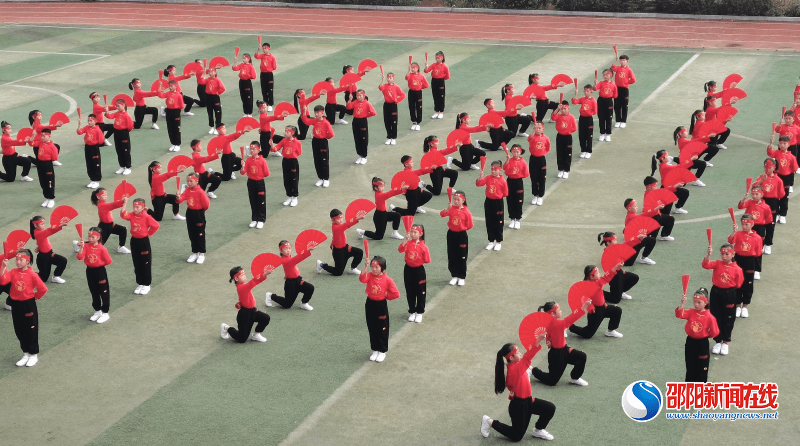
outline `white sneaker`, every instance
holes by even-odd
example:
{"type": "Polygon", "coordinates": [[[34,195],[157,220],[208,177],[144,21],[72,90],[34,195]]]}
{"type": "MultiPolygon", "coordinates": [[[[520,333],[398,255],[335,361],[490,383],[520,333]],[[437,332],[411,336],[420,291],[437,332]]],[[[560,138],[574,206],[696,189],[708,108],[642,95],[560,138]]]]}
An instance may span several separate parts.
{"type": "Polygon", "coordinates": [[[249,227],[252,228],[254,228],[257,224],[257,222],[256,221],[252,221],[249,223],[249,227]]]}
{"type": "Polygon", "coordinates": [[[19,367],[25,366],[31,356],[29,353],[24,353],[22,357],[16,364],[19,367]]]}
{"type": "Polygon", "coordinates": [[[343,119],[339,119],[337,122],[338,124],[342,125],[346,125],[349,123],[343,119]]]}
{"type": "Polygon", "coordinates": [[[330,184],[330,181],[328,180],[323,180],[323,186],[324,188],[328,188],[330,184]]]}
{"type": "Polygon", "coordinates": [[[606,143],[611,141],[611,134],[607,134],[605,138],[606,143]]]}
{"type": "Polygon", "coordinates": [[[489,436],[491,427],[491,419],[489,416],[485,415],[482,418],[480,431],[482,436],[486,438],[487,437],[489,436]]]}
{"type": "Polygon", "coordinates": [[[117,174],[121,174],[123,173],[125,169],[124,167],[120,167],[119,169],[114,172],[117,174]]]}
{"type": "Polygon", "coordinates": [[[474,145],[475,148],[480,149],[481,149],[480,142],[479,140],[475,140],[473,145],[474,145]]]}
{"type": "Polygon", "coordinates": [[[104,146],[112,146],[112,144],[107,138],[104,142],[104,146]]]}
{"type": "Polygon", "coordinates": [[[465,279],[463,279],[459,278],[457,284],[459,286],[464,286],[465,284],[465,279]]]}
{"type": "Polygon", "coordinates": [[[416,318],[416,313],[411,313],[408,318],[409,323],[410,322],[414,322],[416,318]]]}
{"type": "Polygon", "coordinates": [[[94,182],[89,182],[91,183],[88,183],[86,187],[92,189],[90,188],[94,188],[94,182]]]}
{"type": "Polygon", "coordinates": [[[358,269],[356,268],[352,268],[348,270],[348,273],[351,274],[356,275],[360,275],[361,273],[362,272],[358,269]]]}
{"type": "Polygon", "coordinates": [[[417,323],[421,323],[422,321],[422,314],[418,313],[416,313],[415,322],[417,323]]]}
{"type": "Polygon", "coordinates": [[[763,254],[770,255],[771,253],[771,246],[768,245],[763,247],[763,254]]]}
{"type": "Polygon", "coordinates": [[[662,241],[673,241],[675,240],[674,237],[670,236],[659,236],[657,239],[657,240],[662,241]]]}
{"type": "Polygon", "coordinates": [[[107,313],[102,313],[100,317],[98,318],[96,322],[99,324],[101,324],[109,320],[110,319],[110,315],[107,313]]]}
{"type": "Polygon", "coordinates": [[[314,310],[312,309],[314,308],[307,303],[300,303],[302,304],[298,307],[304,310],[310,311],[314,310]]]}
{"type": "Polygon", "coordinates": [[[292,197],[290,205],[292,207],[296,207],[298,204],[298,197],[292,197]]]}
{"type": "Polygon", "coordinates": [[[322,268],[323,263],[321,260],[317,260],[316,263],[316,269],[317,273],[322,273],[323,269],[322,268]]]}
{"type": "Polygon", "coordinates": [[[134,295],[135,294],[139,295],[141,292],[143,285],[138,285],[134,291],[134,295]]]}
{"type": "Polygon", "coordinates": [[[251,334],[250,339],[250,340],[265,343],[263,342],[267,342],[267,338],[263,337],[261,333],[257,333],[255,332],[251,334]]]}
{"type": "Polygon", "coordinates": [[[364,238],[364,235],[366,231],[362,229],[358,228],[356,228],[356,231],[359,238],[362,239],[364,238]]]}
{"type": "Polygon", "coordinates": [[[284,206],[287,206],[291,204],[292,198],[293,197],[287,197],[287,198],[283,203],[284,206]]]}
{"type": "Polygon", "coordinates": [[[540,438],[546,440],[553,440],[554,436],[543,429],[539,429],[533,428],[532,432],[532,436],[538,438],[540,438]]]}
{"type": "Polygon", "coordinates": [[[67,282],[62,278],[59,276],[54,276],[51,278],[51,282],[53,283],[62,284],[67,282]]]}
{"type": "Polygon", "coordinates": [[[25,365],[28,367],[31,367],[37,364],[38,362],[38,354],[32,354],[28,359],[28,360],[25,365]]]}
{"type": "Polygon", "coordinates": [[[421,214],[425,214],[426,212],[423,208],[419,207],[417,207],[415,211],[417,213],[421,214]]]}
{"type": "Polygon", "coordinates": [[[371,361],[375,361],[379,353],[378,351],[373,351],[369,359],[371,361]]]}
{"type": "Polygon", "coordinates": [[[323,185],[323,181],[322,179],[318,179],[315,183],[316,188],[317,187],[321,187],[323,185]]]}
{"type": "Polygon", "coordinates": [[[485,249],[488,250],[492,250],[494,248],[495,244],[494,242],[489,242],[486,247],[485,249]]]}
{"type": "Polygon", "coordinates": [[[385,143],[383,144],[387,145],[391,145],[391,139],[387,139],[385,143]]]}
{"type": "Polygon", "coordinates": [[[760,273],[759,271],[755,271],[754,274],[754,280],[760,280],[761,276],[760,278],[760,273]]]}
{"type": "Polygon", "coordinates": [[[264,225],[264,222],[257,222],[256,227],[258,229],[263,229],[264,225]]]}
{"type": "Polygon", "coordinates": [[[592,153],[586,152],[584,158],[587,159],[591,158],[592,153]]]}
{"type": "Polygon", "coordinates": [[[203,253],[199,253],[196,262],[198,264],[203,264],[205,260],[205,254],[203,253]]]}
{"type": "Polygon", "coordinates": [[[209,198],[214,199],[218,198],[217,197],[216,194],[212,192],[208,192],[207,194],[209,198]]]}
{"type": "Polygon", "coordinates": [[[410,128],[412,130],[416,130],[416,124],[412,124],[410,128]]]}
{"type": "Polygon", "coordinates": [[[283,157],[282,153],[279,151],[274,151],[276,152],[271,152],[271,156],[276,157],[283,157]]]}
{"type": "Polygon", "coordinates": [[[735,317],[737,318],[741,317],[742,309],[742,307],[737,306],[736,308],[736,312],[735,317]]]}
{"type": "Polygon", "coordinates": [[[160,109],[160,115],[163,117],[167,116],[165,111],[166,107],[165,106],[161,106],[160,109]]]}
{"type": "Polygon", "coordinates": [[[6,304],[4,306],[5,310],[10,311],[12,311],[12,307],[10,305],[6,304]]]}
{"type": "Polygon", "coordinates": [[[95,322],[96,322],[98,318],[102,315],[102,311],[98,310],[89,318],[90,321],[95,322]]]}
{"type": "Polygon", "coordinates": [[[272,112],[273,111],[273,107],[270,105],[268,105],[268,112],[272,112]]]}
{"type": "Polygon", "coordinates": [[[657,263],[651,259],[647,257],[642,257],[639,261],[640,264],[653,265],[654,265],[657,263]]]}
{"type": "Polygon", "coordinates": [[[586,153],[585,152],[581,152],[580,154],[580,158],[585,158],[586,153]]]}
{"type": "Polygon", "coordinates": [[[608,337],[621,338],[624,336],[623,335],[615,330],[608,330],[605,332],[605,336],[608,337]]]}
{"type": "Polygon", "coordinates": [[[714,354],[718,354],[720,353],[722,344],[720,343],[716,343],[713,347],[711,353],[714,354]]]}
{"type": "Polygon", "coordinates": [[[125,175],[130,175],[131,171],[131,169],[130,168],[126,168],[124,169],[122,174],[125,175]]]}
{"type": "Polygon", "coordinates": [[[129,249],[124,246],[119,246],[117,252],[123,254],[130,254],[131,252],[129,249]]]}
{"type": "Polygon", "coordinates": [[[742,307],[741,316],[743,318],[748,318],[749,316],[749,312],[747,307],[742,307]]]}
{"type": "Polygon", "coordinates": [[[512,229],[516,228],[515,227],[515,222],[517,221],[512,219],[509,224],[508,227],[512,229]]]}
{"type": "Polygon", "coordinates": [[[717,144],[716,146],[720,149],[726,150],[728,148],[725,145],[721,144],[717,144]]]}
{"type": "Polygon", "coordinates": [[[793,193],[793,186],[790,186],[789,188],[789,192],[790,194],[793,193]]]}
{"type": "Polygon", "coordinates": [[[519,230],[520,228],[521,223],[520,220],[516,220],[515,223],[515,227],[513,228],[519,230]]]}
{"type": "Polygon", "coordinates": [[[434,113],[431,117],[431,119],[438,119],[438,113],[434,113]]]}
{"type": "Polygon", "coordinates": [[[54,161],[51,163],[55,166],[62,166],[62,163],[58,161],[54,161]]]}
{"type": "Polygon", "coordinates": [[[184,111],[183,114],[183,116],[194,116],[194,113],[186,111],[184,111]]]}
{"type": "Polygon", "coordinates": [[[623,292],[621,296],[622,299],[625,300],[631,300],[632,298],[633,297],[627,294],[628,293],[623,292]]]}
{"type": "Polygon", "coordinates": [[[159,128],[156,123],[152,123],[151,125],[151,129],[158,130],[159,128]]]}
{"type": "Polygon", "coordinates": [[[188,263],[192,263],[196,262],[197,258],[198,258],[198,254],[194,253],[190,255],[190,256],[187,260],[188,263]]]}
{"type": "Polygon", "coordinates": [[[447,165],[446,165],[448,169],[452,169],[452,167],[453,157],[447,157],[447,165]]]}
{"type": "Polygon", "coordinates": [[[265,298],[265,304],[267,307],[271,307],[273,306],[272,302],[271,297],[273,293],[269,292],[267,292],[265,298]]]}
{"type": "Polygon", "coordinates": [[[27,176],[22,176],[20,179],[20,181],[25,182],[31,182],[34,180],[31,177],[27,176]]]}
{"type": "Polygon", "coordinates": [[[543,203],[543,197],[538,197],[537,204],[541,206],[543,203]]]}
{"type": "Polygon", "coordinates": [[[229,339],[229,335],[227,331],[229,327],[227,324],[223,323],[221,325],[221,338],[226,340],[229,339]]]}
{"type": "Polygon", "coordinates": [[[391,139],[391,145],[395,145],[397,144],[396,139],[391,139]]]}
{"type": "Polygon", "coordinates": [[[452,277],[450,281],[449,280],[449,285],[454,286],[457,284],[458,280],[458,278],[456,277],[452,277]]]}
{"type": "Polygon", "coordinates": [[[173,220],[178,220],[185,221],[186,219],[185,217],[179,214],[174,214],[173,216],[173,220]]]}
{"type": "Polygon", "coordinates": [[[567,179],[569,176],[569,172],[563,172],[562,179],[567,179]]]}
{"type": "Polygon", "coordinates": [[[563,171],[558,171],[557,178],[562,178],[564,173],[563,171]]]}
{"type": "Polygon", "coordinates": [[[236,180],[236,178],[235,173],[231,173],[231,175],[230,179],[232,180],[236,180]]]}
{"type": "Polygon", "coordinates": [[[598,137],[598,141],[604,141],[605,139],[605,134],[600,134],[599,139],[598,137]]]}
{"type": "Polygon", "coordinates": [[[588,382],[581,378],[576,378],[578,379],[571,379],[568,381],[570,385],[571,384],[579,386],[588,386],[588,382]]]}
{"type": "Polygon", "coordinates": [[[443,119],[443,113],[438,113],[438,119],[443,119]]]}
{"type": "Polygon", "coordinates": [[[674,208],[672,211],[673,214],[688,214],[688,211],[687,211],[682,208],[674,208]]]}
{"type": "Polygon", "coordinates": [[[49,208],[53,208],[55,205],[55,201],[53,199],[49,199],[47,204],[46,207],[49,208]]]}
{"type": "Polygon", "coordinates": [[[621,123],[620,122],[616,122],[614,126],[615,128],[619,128],[621,127],[621,123]]]}
{"type": "Polygon", "coordinates": [[[527,138],[529,135],[529,134],[521,132],[517,134],[517,137],[523,137],[527,138]]]}
{"type": "Polygon", "coordinates": [[[384,361],[386,356],[386,353],[380,352],[379,353],[374,361],[379,363],[384,361]]]}
{"type": "Polygon", "coordinates": [[[500,251],[501,249],[501,243],[496,243],[494,247],[494,251],[500,251]]]}
{"type": "Polygon", "coordinates": [[[361,162],[362,158],[360,157],[358,157],[356,161],[355,160],[354,164],[361,164],[361,162]]]}
{"type": "Polygon", "coordinates": [[[215,130],[212,126],[208,132],[208,134],[209,134],[213,135],[215,131],[215,130]]]}
{"type": "Polygon", "coordinates": [[[470,167],[471,170],[480,170],[480,167],[476,164],[472,164],[470,167]]]}
{"type": "Polygon", "coordinates": [[[361,164],[363,165],[367,163],[367,159],[366,157],[361,159],[361,164]]]}
{"type": "Polygon", "coordinates": [[[699,179],[691,183],[690,184],[694,186],[701,187],[705,187],[706,185],[699,179]]]}
{"type": "Polygon", "coordinates": [[[723,343],[721,347],[720,354],[721,355],[726,356],[724,355],[728,355],[729,351],[729,344],[725,343],[723,343]]]}
{"type": "Polygon", "coordinates": [[[713,164],[708,161],[704,161],[707,167],[713,167],[713,164]]]}
{"type": "Polygon", "coordinates": [[[144,286],[144,284],[141,288],[139,295],[144,295],[148,294],[151,289],[151,287],[149,286],[144,286]]]}
{"type": "MultiPolygon", "coordinates": [[[[779,217],[780,221],[779,224],[786,224],[786,218],[785,216],[781,216],[779,217]]],[[[50,205],[48,205],[48,207],[53,207],[50,205]]],[[[51,200],[51,205],[53,201],[54,200],[51,200]]]]}
{"type": "Polygon", "coordinates": [[[621,124],[620,122],[620,127],[622,128],[626,128],[626,122],[622,122],[621,124]]]}
{"type": "Polygon", "coordinates": [[[402,235],[396,230],[394,230],[391,235],[391,238],[401,240],[405,239],[406,238],[402,235]]]}

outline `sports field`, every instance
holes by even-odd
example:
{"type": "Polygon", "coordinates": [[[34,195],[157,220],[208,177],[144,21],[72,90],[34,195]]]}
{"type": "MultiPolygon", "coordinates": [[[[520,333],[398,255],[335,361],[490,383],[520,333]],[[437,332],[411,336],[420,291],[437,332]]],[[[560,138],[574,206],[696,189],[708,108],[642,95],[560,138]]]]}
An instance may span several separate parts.
{"type": "MultiPolygon", "coordinates": [[[[798,236],[794,194],[786,224],[777,226],[772,256],[765,256],[762,279],[756,283],[750,318],[737,320],[729,357],[712,356],[709,381],[777,382],[781,389],[778,421],[673,421],[661,416],[647,424],[631,421],[619,407],[622,391],[640,378],[659,385],[684,379],[684,323],[673,318],[681,294],[680,275],[691,274],[690,290],[711,285],[711,273],[699,267],[707,246],[705,228],[713,228],[717,247],[731,230],[727,209],[743,197],[745,178],[760,175],[771,124],[790,103],[800,66],[797,53],[621,46],[636,74],[627,128],[614,131],[612,142],[596,142],[592,159],[578,159],[576,133],[573,169],[568,181],[555,179],[555,149],[549,156],[548,191],[542,207],[525,205],[521,230],[508,230],[501,252],[487,252],[481,190],[474,185],[478,172],[460,172],[457,186],[464,189],[476,222],[470,233],[469,273],[466,287],[447,287],[445,220],[437,216],[447,197],[434,197],[416,221],[424,224],[433,262],[427,267],[429,303],[423,324],[408,323],[402,279],[403,258],[392,238],[370,243],[370,253],[384,256],[403,296],[389,303],[392,339],[385,363],[372,363],[363,313],[364,287],[355,277],[315,274],[314,259],[331,260],[325,245],[299,266],[304,278],[315,285],[314,311],[271,309],[266,344],[220,340],[219,323],[235,324],[236,289],[227,281],[231,266],[248,266],[255,254],[277,251],[278,240],[293,240],[302,229],[316,228],[330,235],[328,212],[361,197],[372,198],[370,180],[374,175],[389,180],[401,167],[400,156],[422,157],[422,139],[432,133],[443,139],[453,128],[457,111],[480,117],[485,97],[498,101],[505,82],[524,89],[529,72],[546,79],[563,72],[585,84],[615,59],[610,45],[563,45],[506,42],[301,35],[286,36],[263,31],[277,59],[275,102],[289,101],[296,88],[309,88],[327,76],[339,78],[342,66],[370,58],[402,77],[409,55],[422,62],[425,52],[443,51],[451,71],[444,120],[431,120],[432,99],[425,91],[422,132],[410,132],[406,103],[401,104],[398,145],[385,147],[377,69],[360,82],[379,114],[371,120],[369,164],[357,166],[350,125],[333,127],[330,189],[316,188],[309,139],[300,160],[300,199],[297,208],[284,207],[280,160],[270,156],[265,229],[251,229],[245,179],[222,184],[208,212],[208,254],[204,265],[185,263],[190,251],[184,222],[165,219],[154,239],[153,291],[137,297],[130,256],[114,253],[110,271],[112,318],[102,326],[87,321],[92,312],[82,264],[72,256],[73,227],[51,237],[55,251],[70,258],[63,285],[53,285],[40,303],[40,363],[31,368],[13,366],[20,355],[9,312],[0,312],[0,444],[291,444],[300,445],[431,444],[507,444],[497,432],[485,439],[478,434],[482,414],[508,423],[507,397],[493,394],[494,353],[506,342],[518,342],[517,328],[523,317],[551,299],[566,305],[567,291],[588,264],[600,264],[597,232],[623,230],[626,197],[641,200],[652,154],[661,148],[676,152],[671,132],[702,105],[704,82],[739,73],[748,98],[739,103],[730,138],[703,177],[707,188],[692,187],[686,215],[676,216],[675,242],[659,242],[651,257],[659,264],[630,267],[642,279],[622,304],[621,340],[597,335],[589,341],[568,337],[569,345],[587,353],[586,387],[533,385],[533,395],[556,403],[557,412],[547,429],[560,444],[793,444],[800,433],[796,371],[800,366],[793,340],[798,236]]],[[[234,48],[255,52],[258,33],[243,24],[215,32],[12,24],[0,25],[0,118],[22,129],[31,110],[68,112],[73,121],[52,134],[61,147],[61,167],[56,167],[56,203],[75,207],[85,228],[97,222],[96,209],[90,204],[81,138],[76,135],[76,106],[90,110],[89,93],[128,93],[127,84],[135,76],[148,86],[166,66],[220,55],[232,59],[234,48]]],[[[37,182],[0,184],[0,234],[27,228],[29,219],[43,211],[37,182]]],[[[171,157],[165,125],[150,131],[147,117],[143,128],[132,132],[133,173],[126,178],[147,198],[146,166],[154,159],[166,164],[171,157]]],[[[222,96],[223,121],[231,127],[242,114],[234,71],[219,70],[228,91],[222,96]]],[[[210,140],[204,108],[182,119],[183,155],[190,139],[210,140]]],[[[103,148],[103,187],[113,189],[120,181],[113,147],[103,148]]],[[[276,273],[253,291],[262,311],[265,291],[283,293],[282,274],[276,273]]],[[[534,366],[547,367],[544,351],[534,359],[534,366]]],[[[183,90],[193,97],[193,79],[183,82],[183,90]]],[[[253,140],[259,139],[253,132],[235,143],[253,140]]],[[[351,229],[349,244],[361,243],[351,229]]],[[[489,160],[500,159],[500,152],[489,152],[489,160]]],[[[556,142],[551,124],[545,132],[556,142]]],[[[401,196],[389,202],[405,206],[401,196]]]]}

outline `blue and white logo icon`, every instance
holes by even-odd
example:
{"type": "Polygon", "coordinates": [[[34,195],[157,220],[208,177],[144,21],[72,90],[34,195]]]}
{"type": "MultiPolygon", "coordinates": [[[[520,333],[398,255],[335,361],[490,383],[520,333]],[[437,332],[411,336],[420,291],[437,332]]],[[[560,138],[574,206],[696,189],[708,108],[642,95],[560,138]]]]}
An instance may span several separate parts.
{"type": "Polygon", "coordinates": [[[622,407],[627,416],[638,422],[646,422],[651,420],[659,414],[662,408],[662,394],[659,388],[649,381],[640,380],[633,383],[628,386],[623,393],[622,398],[622,407]]]}

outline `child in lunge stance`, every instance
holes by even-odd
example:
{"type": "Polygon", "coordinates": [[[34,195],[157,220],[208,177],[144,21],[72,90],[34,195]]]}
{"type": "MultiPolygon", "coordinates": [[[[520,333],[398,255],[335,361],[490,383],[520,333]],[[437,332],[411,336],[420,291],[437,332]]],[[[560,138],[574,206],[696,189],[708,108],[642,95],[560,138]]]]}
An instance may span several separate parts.
{"type": "Polygon", "coordinates": [[[350,246],[347,242],[345,231],[356,224],[364,217],[360,216],[353,220],[345,222],[342,212],[336,208],[330,211],[330,216],[332,223],[332,231],[333,235],[331,243],[331,247],[334,263],[333,267],[317,259],[316,266],[317,272],[321,273],[323,270],[335,276],[341,276],[346,268],[347,260],[352,257],[351,268],[347,271],[349,274],[358,275],[362,273],[357,268],[363,258],[363,251],[359,248],[350,246]]]}
{"type": "Polygon", "coordinates": [[[284,308],[291,308],[299,294],[303,293],[300,308],[309,311],[314,309],[308,303],[312,297],[315,289],[313,285],[302,278],[299,273],[298,264],[304,260],[310,257],[311,253],[317,246],[313,246],[309,248],[303,253],[292,257],[291,252],[292,244],[285,240],[281,240],[279,244],[280,255],[285,276],[284,289],[285,297],[268,292],[266,294],[265,303],[267,307],[272,307],[272,301],[276,302],[284,308]]]}
{"type": "Polygon", "coordinates": [[[224,323],[221,324],[221,335],[222,339],[229,339],[231,336],[237,343],[245,343],[248,339],[259,342],[266,342],[267,340],[262,334],[264,330],[270,322],[270,317],[268,314],[258,311],[256,307],[256,302],[252,294],[252,289],[256,286],[263,282],[272,271],[266,266],[263,273],[247,281],[245,272],[242,267],[238,266],[230,269],[230,278],[229,282],[235,282],[239,299],[235,306],[238,311],[237,316],[238,329],[231,327],[224,323]],[[250,331],[255,323],[255,330],[251,336],[250,331]]]}

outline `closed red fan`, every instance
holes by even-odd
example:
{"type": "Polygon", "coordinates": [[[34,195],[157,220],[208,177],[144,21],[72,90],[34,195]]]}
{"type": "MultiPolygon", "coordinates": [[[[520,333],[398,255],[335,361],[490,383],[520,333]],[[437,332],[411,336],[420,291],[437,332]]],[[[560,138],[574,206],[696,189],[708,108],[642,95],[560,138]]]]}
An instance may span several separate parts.
{"type": "Polygon", "coordinates": [[[158,79],[160,80],[155,80],[151,85],[150,91],[153,92],[160,92],[164,90],[168,89],[169,85],[167,80],[163,79],[158,79]]]}
{"type": "Polygon", "coordinates": [[[735,213],[733,207],[729,207],[728,210],[731,217],[733,223],[735,224],[737,223],[736,220],[735,213]]]}
{"type": "Polygon", "coordinates": [[[82,241],[84,240],[83,235],[83,224],[81,223],[77,223],[75,224],[76,232],[78,233],[80,241],[82,241]]]}
{"type": "Polygon", "coordinates": [[[402,216],[402,219],[406,233],[409,233],[414,221],[414,215],[405,215],[407,216],[402,216]]]}
{"type": "Polygon", "coordinates": [[[313,85],[312,91],[312,95],[318,95],[322,94],[322,91],[328,92],[332,91],[335,87],[331,83],[327,81],[320,81],[313,85]]]}
{"type": "Polygon", "coordinates": [[[185,65],[183,69],[183,73],[184,75],[191,74],[198,74],[203,72],[203,68],[201,64],[198,62],[190,62],[185,65]]]}
{"type": "Polygon", "coordinates": [[[67,205],[60,205],[53,210],[50,217],[50,227],[56,227],[67,223],[78,216],[78,211],[72,207],[67,205]]]}
{"type": "Polygon", "coordinates": [[[724,90],[722,94],[722,105],[729,105],[747,97],[747,93],[738,88],[729,88],[731,89],[724,90]]]}
{"type": "Polygon", "coordinates": [[[256,129],[260,127],[259,121],[257,119],[250,117],[243,117],[238,120],[236,126],[236,132],[247,132],[256,129]]]}
{"type": "Polygon", "coordinates": [[[230,63],[225,57],[221,56],[217,56],[213,58],[212,58],[209,63],[209,68],[213,68],[218,69],[224,67],[230,66],[230,63]]]}
{"type": "Polygon", "coordinates": [[[670,170],[662,179],[662,185],[666,188],[671,188],[675,185],[681,183],[688,184],[697,180],[697,177],[692,172],[685,168],[680,167],[670,170]]]}
{"type": "Polygon", "coordinates": [[[690,279],[690,275],[682,275],[682,282],[683,296],[686,296],[688,288],[689,281],[690,279]]]}
{"type": "Polygon", "coordinates": [[[723,82],[723,91],[736,86],[743,78],[742,76],[736,73],[733,73],[726,77],[724,81],[723,82]]]}
{"type": "Polygon", "coordinates": [[[371,260],[369,252],[369,243],[368,239],[364,238],[363,241],[364,251],[365,257],[368,261],[366,262],[369,264],[371,264],[371,260]]]}
{"type": "Polygon", "coordinates": [[[510,109],[516,109],[518,105],[522,105],[523,108],[531,105],[531,98],[524,96],[514,96],[509,100],[508,107],[510,109]]]}
{"type": "Polygon", "coordinates": [[[643,209],[646,213],[653,209],[662,204],[666,206],[678,200],[678,197],[671,191],[664,188],[646,192],[643,205],[643,209]]]}
{"type": "Polygon", "coordinates": [[[391,188],[394,190],[399,190],[406,186],[410,188],[419,184],[420,180],[419,176],[408,170],[404,170],[399,172],[394,175],[391,181],[391,188]]]}
{"type": "Polygon", "coordinates": [[[224,138],[220,135],[213,138],[208,142],[207,147],[207,154],[210,156],[214,154],[218,151],[222,150],[222,146],[224,138]]]}
{"type": "Polygon", "coordinates": [[[425,169],[432,167],[438,167],[447,164],[447,159],[442,153],[438,151],[431,151],[423,155],[420,161],[420,168],[425,169]]]}
{"type": "Polygon", "coordinates": [[[659,229],[660,225],[655,219],[645,216],[638,216],[629,221],[626,225],[623,234],[626,243],[633,243],[634,246],[640,244],[639,235],[647,235],[659,229]]]}
{"type": "Polygon", "coordinates": [[[484,171],[487,160],[485,156],[481,156],[480,159],[480,164],[481,172],[483,172],[484,171]]]}
{"type": "Polygon", "coordinates": [[[506,123],[502,117],[496,113],[489,112],[484,114],[480,117],[479,124],[480,126],[484,126],[488,124],[492,124],[493,128],[498,128],[506,123]]]}
{"type": "Polygon", "coordinates": [[[340,87],[345,86],[354,85],[362,79],[362,77],[356,73],[347,73],[340,78],[339,85],[340,87]]]}
{"type": "Polygon", "coordinates": [[[569,84],[573,82],[573,78],[566,74],[556,74],[551,80],[550,85],[553,87],[557,87],[559,83],[564,82],[562,83],[569,84]]]}
{"type": "Polygon", "coordinates": [[[274,116],[283,116],[284,114],[289,115],[298,114],[298,112],[292,104],[288,102],[281,102],[276,105],[274,109],[274,116]]]}
{"type": "Polygon", "coordinates": [[[713,120],[704,123],[702,127],[698,130],[697,135],[698,138],[703,138],[710,137],[711,134],[718,135],[727,131],[727,127],[725,125],[723,121],[717,120],[713,120]]]}
{"type": "Polygon", "coordinates": [[[611,272],[619,263],[623,263],[631,257],[636,254],[636,250],[627,244],[613,244],[604,249],[601,259],[601,265],[603,270],[606,274],[611,272]]]}
{"type": "Polygon", "coordinates": [[[591,300],[592,296],[602,288],[599,283],[595,281],[589,281],[585,280],[577,282],[570,287],[568,294],[568,303],[573,313],[579,310],[587,300],[591,300]]]}
{"type": "Polygon", "coordinates": [[[24,128],[22,128],[17,132],[16,139],[21,142],[23,142],[28,138],[32,138],[33,136],[33,129],[28,127],[24,128]]]}
{"type": "Polygon", "coordinates": [[[61,112],[56,112],[50,117],[49,122],[49,126],[62,125],[70,122],[69,118],[65,113],[61,112]]]}
{"type": "Polygon", "coordinates": [[[125,180],[121,180],[123,181],[115,188],[114,193],[114,201],[122,200],[123,196],[131,197],[136,194],[137,191],[136,188],[125,180]]]}
{"type": "Polygon", "coordinates": [[[713,233],[712,228],[706,228],[707,233],[707,237],[709,246],[710,248],[712,245],[712,239],[713,233]]]}
{"type": "Polygon", "coordinates": [[[273,253],[263,253],[256,256],[251,263],[251,273],[253,277],[255,277],[263,274],[265,269],[274,270],[282,265],[281,257],[273,253]]]}
{"type": "Polygon", "coordinates": [[[24,248],[27,242],[30,240],[31,236],[29,232],[24,230],[19,229],[13,231],[8,235],[5,243],[7,251],[6,253],[7,257],[10,253],[13,258],[13,254],[17,251],[24,248]]]}
{"type": "Polygon", "coordinates": [[[746,194],[749,194],[751,189],[751,186],[753,182],[753,178],[751,177],[746,177],[746,194]]]}
{"type": "Polygon", "coordinates": [[[328,237],[321,231],[314,229],[308,229],[301,232],[297,237],[295,241],[295,250],[298,255],[301,255],[305,253],[311,248],[321,245],[328,237]]]}
{"type": "Polygon", "coordinates": [[[177,155],[170,160],[168,164],[168,172],[178,172],[179,170],[191,167],[193,163],[192,159],[188,156],[184,155],[177,155]]]}
{"type": "Polygon", "coordinates": [[[726,105],[721,107],[717,110],[716,117],[717,120],[724,123],[730,120],[738,113],[738,109],[730,105],[726,105]]]}
{"type": "Polygon", "coordinates": [[[357,218],[366,216],[370,212],[376,208],[375,203],[372,201],[364,198],[360,198],[355,200],[349,204],[345,212],[345,222],[353,222],[357,220],[357,218]]]}
{"type": "Polygon", "coordinates": [[[456,129],[451,131],[447,138],[446,145],[448,147],[455,147],[459,143],[463,145],[471,141],[470,133],[465,130],[461,129],[456,129]]]}
{"type": "Polygon", "coordinates": [[[364,59],[359,63],[358,68],[358,72],[363,72],[367,70],[368,69],[373,69],[377,67],[379,67],[378,66],[377,62],[371,59],[364,59]]]}
{"type": "Polygon", "coordinates": [[[521,322],[519,328],[519,336],[521,345],[527,350],[530,350],[536,343],[537,336],[546,336],[547,330],[554,319],[551,314],[543,312],[535,312],[526,316],[521,322]]]}
{"type": "Polygon", "coordinates": [[[448,203],[452,203],[452,201],[454,190],[452,187],[448,187],[447,189],[448,199],[448,203]]]}
{"type": "Polygon", "coordinates": [[[133,107],[135,104],[132,98],[129,96],[123,93],[122,93],[113,97],[111,103],[112,101],[112,107],[116,104],[118,100],[122,99],[128,108],[129,107],[133,107]]]}

